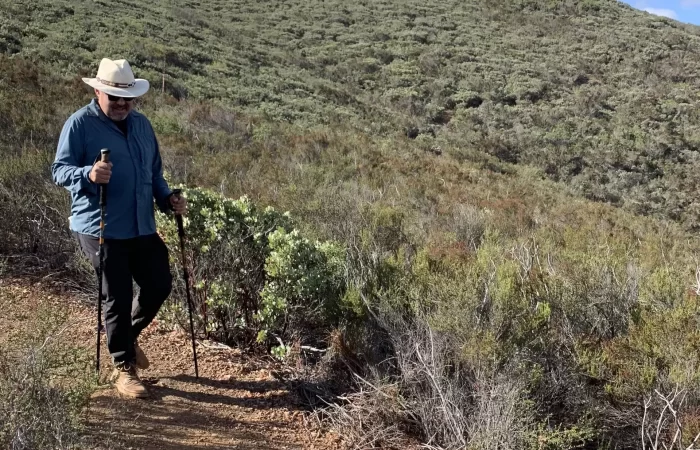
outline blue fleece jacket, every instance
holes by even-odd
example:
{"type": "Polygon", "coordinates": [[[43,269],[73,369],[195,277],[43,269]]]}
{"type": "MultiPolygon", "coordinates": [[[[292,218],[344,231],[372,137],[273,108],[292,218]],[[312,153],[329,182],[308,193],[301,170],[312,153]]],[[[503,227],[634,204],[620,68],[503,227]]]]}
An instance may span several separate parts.
{"type": "Polygon", "coordinates": [[[97,237],[99,232],[100,213],[99,196],[99,185],[90,181],[89,176],[93,164],[100,159],[101,148],[110,149],[110,160],[113,164],[111,177],[107,187],[104,238],[109,239],[126,239],[155,233],[154,200],[162,212],[169,211],[168,196],[172,193],[163,177],[162,164],[158,142],[150,122],[144,115],[133,109],[127,118],[127,132],[126,137],[116,124],[103,113],[97,102],[94,98],[91,103],[74,113],[65,123],[59,139],[56,156],[52,166],[52,175],[55,183],[66,188],[71,194],[72,200],[70,230],[97,237]]]}

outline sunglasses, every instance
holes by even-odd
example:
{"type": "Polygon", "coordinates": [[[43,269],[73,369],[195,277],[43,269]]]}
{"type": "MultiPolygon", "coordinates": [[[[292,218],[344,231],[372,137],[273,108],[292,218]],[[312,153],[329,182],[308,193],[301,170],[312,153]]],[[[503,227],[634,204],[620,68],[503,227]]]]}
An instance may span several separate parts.
{"type": "Polygon", "coordinates": [[[124,97],[115,96],[111,95],[108,95],[109,101],[113,102],[117,102],[121,99],[125,100],[126,102],[130,102],[134,100],[134,98],[124,97]]]}

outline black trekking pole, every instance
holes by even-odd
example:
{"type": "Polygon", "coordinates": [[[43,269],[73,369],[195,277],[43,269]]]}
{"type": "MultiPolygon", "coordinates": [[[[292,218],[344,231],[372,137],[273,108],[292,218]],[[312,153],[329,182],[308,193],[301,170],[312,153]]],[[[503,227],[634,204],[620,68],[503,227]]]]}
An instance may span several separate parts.
{"type": "MultiPolygon", "coordinates": [[[[181,251],[183,274],[185,283],[187,300],[188,305],[192,347],[196,379],[198,379],[198,369],[193,320],[193,306],[190,291],[189,275],[186,264],[185,243],[185,236],[182,216],[178,214],[175,214],[180,242],[180,247],[181,251]]],[[[173,196],[181,196],[181,190],[176,188],[173,192],[173,196]]]]}
{"type": "MultiPolygon", "coordinates": [[[[102,295],[104,260],[104,234],[105,222],[106,196],[107,184],[100,184],[100,216],[99,239],[99,248],[98,255],[99,259],[98,288],[97,330],[96,355],[96,373],[99,380],[100,366],[100,356],[102,320],[102,295]]],[[[104,147],[101,151],[101,162],[108,163],[110,150],[104,147]]]]}

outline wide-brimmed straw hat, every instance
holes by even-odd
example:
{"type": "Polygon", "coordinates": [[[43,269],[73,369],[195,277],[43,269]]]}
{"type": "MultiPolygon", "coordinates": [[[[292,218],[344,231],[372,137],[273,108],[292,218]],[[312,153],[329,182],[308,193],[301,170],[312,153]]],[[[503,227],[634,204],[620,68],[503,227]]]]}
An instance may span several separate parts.
{"type": "Polygon", "coordinates": [[[85,83],[94,88],[111,95],[122,97],[139,97],[148,92],[150,85],[148,81],[143,79],[136,79],[127,60],[112,60],[104,57],[101,61],[97,74],[95,78],[81,78],[85,83]]]}

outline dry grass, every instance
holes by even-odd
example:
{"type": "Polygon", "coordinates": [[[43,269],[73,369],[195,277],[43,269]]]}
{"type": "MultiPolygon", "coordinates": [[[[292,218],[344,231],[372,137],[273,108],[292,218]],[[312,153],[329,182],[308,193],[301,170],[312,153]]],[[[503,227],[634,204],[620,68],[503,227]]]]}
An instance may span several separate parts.
{"type": "Polygon", "coordinates": [[[0,347],[0,396],[3,400],[0,404],[0,447],[13,450],[71,450],[79,448],[81,439],[79,413],[88,397],[92,384],[89,374],[89,357],[65,346],[61,338],[68,327],[58,328],[59,322],[55,314],[42,313],[27,333],[14,336],[0,347]]]}
{"type": "Polygon", "coordinates": [[[405,448],[406,432],[421,436],[422,448],[446,450],[469,449],[480,450],[525,448],[534,428],[534,419],[524,400],[526,394],[523,384],[507,370],[501,373],[489,373],[455,365],[454,344],[448,336],[434,331],[425,321],[417,320],[409,324],[401,319],[385,319],[391,342],[395,350],[395,375],[382,377],[375,370],[368,379],[356,375],[357,385],[356,393],[340,397],[325,410],[316,414],[319,419],[344,438],[351,448],[405,448]]]}
{"type": "Polygon", "coordinates": [[[399,394],[399,386],[395,383],[379,381],[373,382],[357,377],[359,387],[356,392],[337,398],[335,402],[328,404],[328,408],[323,410],[319,409],[315,413],[316,420],[334,431],[342,437],[346,447],[354,449],[372,449],[376,448],[391,449],[404,449],[406,444],[405,424],[407,419],[405,410],[399,394]]]}
{"type": "Polygon", "coordinates": [[[455,362],[459,360],[455,355],[456,343],[447,335],[435,332],[427,322],[418,319],[411,324],[393,327],[392,338],[397,351],[397,360],[401,375],[401,384],[411,400],[407,405],[411,415],[420,426],[427,446],[449,450],[454,449],[511,449],[522,448],[527,438],[529,427],[533,421],[529,411],[524,406],[525,391],[523,385],[505,369],[502,373],[491,373],[475,368],[457,366],[455,362]]]}
{"type": "Polygon", "coordinates": [[[683,415],[687,405],[687,390],[675,388],[671,393],[665,395],[657,390],[644,401],[644,413],[640,430],[642,446],[642,450],[692,450],[696,448],[696,444],[700,439],[700,433],[697,433],[692,439],[683,423],[683,415]]]}

